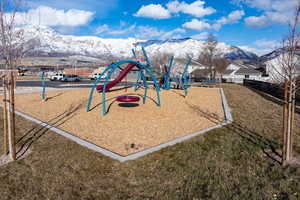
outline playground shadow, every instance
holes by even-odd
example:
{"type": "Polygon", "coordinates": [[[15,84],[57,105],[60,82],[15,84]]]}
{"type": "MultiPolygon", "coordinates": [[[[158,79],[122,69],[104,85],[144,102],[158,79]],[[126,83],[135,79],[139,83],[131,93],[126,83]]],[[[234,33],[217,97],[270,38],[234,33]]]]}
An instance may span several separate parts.
{"type": "MultiPolygon", "coordinates": [[[[173,89],[171,91],[176,94],[180,96],[181,97],[185,98],[186,96],[178,92],[173,89]]],[[[178,88],[178,90],[179,90],[179,89],[178,88]]],[[[183,90],[182,89],[182,91],[183,91],[183,90]]]]}
{"type": "Polygon", "coordinates": [[[136,107],[140,105],[137,103],[119,103],[118,105],[121,107],[136,107]]]}
{"type": "Polygon", "coordinates": [[[46,97],[45,101],[48,101],[57,97],[61,96],[63,93],[64,92],[61,92],[53,96],[47,97],[46,97]]]}
{"type": "MultiPolygon", "coordinates": [[[[97,104],[91,108],[90,109],[89,111],[91,111],[95,109],[104,103],[102,102],[101,102],[97,104]]],[[[111,104],[115,102],[114,98],[115,99],[118,97],[113,97],[108,99],[104,102],[110,102],[108,101],[114,100],[114,101],[110,103],[109,108],[111,105],[111,104]]]]}
{"type": "MultiPolygon", "coordinates": [[[[116,102],[116,98],[119,96],[123,96],[121,95],[119,95],[108,99],[105,101],[106,103],[109,102],[111,103],[109,105],[107,109],[107,114],[110,110],[110,109],[114,102],[116,102]],[[110,102],[111,100],[113,102],[110,102]]],[[[89,111],[91,111],[95,109],[103,104],[103,102],[101,102],[97,104],[91,108],[90,109],[89,111]]],[[[126,94],[123,95],[135,95],[140,97],[143,98],[143,95],[135,93],[130,93],[126,94]]],[[[158,102],[154,99],[152,97],[146,96],[147,99],[149,99],[156,104],[158,104],[158,102]]],[[[137,106],[133,106],[131,107],[135,107],[137,106]]],[[[123,106],[123,107],[127,107],[125,106],[123,106]]],[[[122,108],[122,104],[121,106],[122,108]]]]}
{"type": "MultiPolygon", "coordinates": [[[[18,139],[16,143],[19,148],[17,150],[17,159],[21,158],[30,148],[30,147],[44,135],[48,132],[49,128],[50,127],[44,126],[39,126],[42,124],[38,124],[25,133],[22,137],[18,139]]],[[[76,106],[72,105],[67,109],[63,112],[57,116],[43,123],[49,124],[54,127],[58,127],[65,123],[76,115],[76,112],[82,108],[83,104],[80,104],[76,106]]]]}
{"type": "MultiPolygon", "coordinates": [[[[158,102],[154,99],[152,97],[146,96],[146,98],[151,100],[153,103],[158,104],[158,102]]],[[[142,98],[144,97],[144,96],[140,94],[135,94],[133,93],[128,95],[136,95],[142,98]]]]}
{"type": "MultiPolygon", "coordinates": [[[[281,145],[269,139],[250,129],[249,128],[238,123],[233,121],[230,125],[222,126],[225,128],[233,133],[234,133],[238,135],[245,141],[257,147],[259,147],[266,156],[275,162],[279,164],[282,164],[282,155],[278,152],[275,150],[281,145]]],[[[186,102],[187,105],[201,116],[216,124],[220,124],[221,123],[225,121],[221,119],[213,113],[209,113],[208,111],[204,111],[196,105],[192,105],[186,102]]]]}

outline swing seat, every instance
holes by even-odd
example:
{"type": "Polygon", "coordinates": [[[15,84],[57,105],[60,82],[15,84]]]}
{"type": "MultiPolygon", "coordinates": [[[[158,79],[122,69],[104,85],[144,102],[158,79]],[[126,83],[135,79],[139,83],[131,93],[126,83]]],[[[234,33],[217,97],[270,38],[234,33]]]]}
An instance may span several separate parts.
{"type": "Polygon", "coordinates": [[[124,103],[129,102],[138,102],[140,99],[140,97],[132,96],[118,96],[116,99],[116,101],[121,102],[126,102],[124,103]]]}

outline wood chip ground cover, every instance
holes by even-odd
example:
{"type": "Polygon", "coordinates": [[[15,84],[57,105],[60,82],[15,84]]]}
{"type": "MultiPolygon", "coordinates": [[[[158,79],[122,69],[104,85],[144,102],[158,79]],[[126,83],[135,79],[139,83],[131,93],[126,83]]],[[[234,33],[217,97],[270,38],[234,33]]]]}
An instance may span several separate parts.
{"type": "Polygon", "coordinates": [[[89,89],[83,89],[63,91],[48,91],[47,96],[48,100],[44,102],[40,100],[40,93],[24,94],[16,95],[16,100],[17,110],[44,121],[92,143],[124,156],[173,140],[177,138],[215,125],[215,123],[204,117],[199,116],[199,113],[195,110],[201,110],[206,113],[210,113],[215,116],[221,121],[225,120],[221,97],[219,89],[213,88],[191,88],[187,99],[182,96],[182,91],[177,90],[161,91],[161,107],[155,106],[156,94],[154,90],[150,89],[146,104],[143,104],[141,99],[138,105],[133,104],[125,107],[114,99],[121,95],[133,94],[139,96],[143,95],[144,90],[139,90],[135,92],[131,89],[108,92],[106,96],[107,100],[107,107],[110,110],[104,118],[101,114],[102,109],[101,100],[101,94],[94,93],[91,111],[87,113],[85,110],[89,93],[89,89]]]}

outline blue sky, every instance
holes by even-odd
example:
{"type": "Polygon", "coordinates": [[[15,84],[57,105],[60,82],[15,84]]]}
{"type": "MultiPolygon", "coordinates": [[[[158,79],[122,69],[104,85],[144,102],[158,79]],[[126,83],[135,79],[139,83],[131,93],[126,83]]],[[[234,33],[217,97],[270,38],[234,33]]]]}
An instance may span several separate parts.
{"type": "Polygon", "coordinates": [[[261,54],[280,45],[279,43],[286,31],[286,23],[292,15],[298,0],[187,0],[183,1],[177,0],[69,0],[60,1],[56,0],[44,0],[42,1],[30,0],[25,2],[18,21],[26,19],[24,23],[31,23],[49,26],[64,34],[81,35],[92,35],[105,38],[124,38],[133,37],[141,39],[161,39],[189,37],[202,40],[206,38],[209,33],[216,35],[219,41],[225,42],[229,44],[243,47],[261,54]]]}

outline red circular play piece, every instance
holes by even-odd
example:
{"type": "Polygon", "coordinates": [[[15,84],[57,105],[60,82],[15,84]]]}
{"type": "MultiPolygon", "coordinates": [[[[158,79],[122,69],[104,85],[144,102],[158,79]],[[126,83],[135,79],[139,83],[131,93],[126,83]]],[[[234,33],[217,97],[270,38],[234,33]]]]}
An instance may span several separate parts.
{"type": "Polygon", "coordinates": [[[137,102],[141,99],[139,97],[133,96],[120,96],[115,99],[119,102],[137,102]]]}

